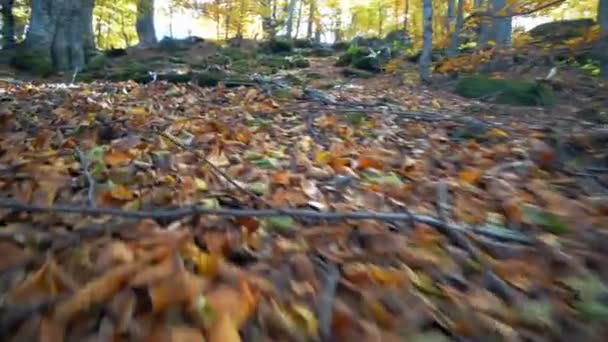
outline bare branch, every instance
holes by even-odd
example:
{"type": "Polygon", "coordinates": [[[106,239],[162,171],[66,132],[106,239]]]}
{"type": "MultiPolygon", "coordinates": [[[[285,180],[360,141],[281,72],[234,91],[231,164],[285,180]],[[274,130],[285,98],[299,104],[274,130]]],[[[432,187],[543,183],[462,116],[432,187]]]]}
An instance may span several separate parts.
{"type": "Polygon", "coordinates": [[[89,206],[96,207],[95,194],[95,181],[89,169],[90,164],[84,153],[79,148],[75,148],[78,155],[83,172],[87,180],[88,185],[88,189],[87,196],[89,206]]]}
{"type": "Polygon", "coordinates": [[[490,11],[480,11],[471,13],[465,20],[465,23],[474,18],[483,17],[488,17],[496,19],[513,17],[516,16],[520,16],[529,15],[554,6],[560,5],[566,1],[564,0],[556,0],[551,2],[532,9],[526,10],[522,12],[511,13],[502,15],[494,13],[490,11]]]}

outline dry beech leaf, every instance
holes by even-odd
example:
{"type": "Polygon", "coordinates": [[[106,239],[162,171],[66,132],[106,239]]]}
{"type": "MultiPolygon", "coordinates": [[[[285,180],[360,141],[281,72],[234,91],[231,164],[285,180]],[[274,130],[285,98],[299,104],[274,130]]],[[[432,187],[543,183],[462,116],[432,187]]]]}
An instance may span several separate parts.
{"type": "Polygon", "coordinates": [[[237,326],[235,324],[232,320],[231,316],[226,313],[221,313],[216,321],[212,325],[209,332],[209,342],[239,342],[241,341],[237,326]]]}

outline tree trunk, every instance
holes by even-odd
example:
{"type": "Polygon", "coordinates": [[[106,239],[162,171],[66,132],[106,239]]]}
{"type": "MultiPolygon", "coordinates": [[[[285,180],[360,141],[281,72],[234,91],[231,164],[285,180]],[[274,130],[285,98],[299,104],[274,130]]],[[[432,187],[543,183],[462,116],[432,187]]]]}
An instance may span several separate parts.
{"type": "MultiPolygon", "coordinates": [[[[494,18],[492,25],[492,38],[495,42],[497,47],[510,47],[512,39],[512,17],[509,16],[504,18],[494,18]]],[[[507,6],[507,0],[492,0],[492,13],[498,13],[502,10],[507,6]]]]}
{"type": "Polygon", "coordinates": [[[292,37],[293,28],[293,24],[295,13],[296,4],[297,0],[289,0],[288,8],[288,12],[286,24],[286,34],[288,39],[291,39],[292,37]]]}
{"type": "Polygon", "coordinates": [[[403,22],[405,32],[407,33],[408,31],[408,19],[409,13],[409,0],[405,0],[404,17],[404,24],[403,22]]]}
{"type": "Polygon", "coordinates": [[[430,67],[431,61],[432,39],[433,30],[432,26],[433,12],[432,4],[432,0],[423,0],[423,45],[421,55],[419,61],[419,69],[420,77],[423,81],[427,82],[431,80],[430,67]]]}
{"type": "Polygon", "coordinates": [[[15,47],[15,19],[13,14],[13,10],[14,0],[4,0],[0,1],[0,5],[2,6],[1,12],[2,20],[2,48],[6,50],[15,47]]]}
{"type": "Polygon", "coordinates": [[[608,79],[608,0],[599,0],[598,9],[598,21],[600,25],[600,39],[598,43],[598,47],[600,54],[599,58],[600,60],[600,74],[603,79],[608,79]]]}
{"type": "Polygon", "coordinates": [[[157,41],[154,24],[154,0],[137,0],[137,13],[136,28],[139,40],[140,45],[145,46],[155,45],[157,41]]]}
{"type": "Polygon", "coordinates": [[[307,32],[307,39],[311,39],[313,36],[313,27],[315,16],[316,6],[315,1],[317,0],[308,0],[310,1],[309,8],[309,14],[307,32]]]}
{"type": "Polygon", "coordinates": [[[456,16],[456,21],[454,30],[452,34],[450,46],[447,51],[447,55],[451,57],[457,55],[460,44],[460,34],[462,30],[464,23],[464,0],[458,0],[458,6],[456,16]]]}
{"type": "Polygon", "coordinates": [[[447,18],[447,24],[448,32],[453,33],[455,28],[454,29],[456,18],[456,10],[455,5],[456,1],[454,0],[448,0],[448,6],[446,20],[447,18]]]}
{"type": "Polygon", "coordinates": [[[92,23],[92,16],[94,4],[94,0],[31,0],[31,7],[30,22],[25,41],[20,48],[23,64],[36,63],[28,67],[37,68],[52,68],[56,70],[70,70],[82,68],[85,64],[94,48],[94,41],[92,23]]]}
{"type": "Polygon", "coordinates": [[[296,30],[294,36],[297,40],[297,38],[299,34],[301,25],[303,10],[304,1],[302,0],[300,0],[299,4],[297,21],[296,22],[296,30]]]}
{"type": "MultiPolygon", "coordinates": [[[[486,17],[478,18],[479,22],[477,29],[478,33],[477,42],[477,48],[482,48],[486,47],[488,43],[491,39],[491,25],[490,27],[491,22],[486,17]]],[[[474,7],[476,11],[484,11],[485,7],[487,7],[487,2],[492,0],[474,0],[474,7]]]]}

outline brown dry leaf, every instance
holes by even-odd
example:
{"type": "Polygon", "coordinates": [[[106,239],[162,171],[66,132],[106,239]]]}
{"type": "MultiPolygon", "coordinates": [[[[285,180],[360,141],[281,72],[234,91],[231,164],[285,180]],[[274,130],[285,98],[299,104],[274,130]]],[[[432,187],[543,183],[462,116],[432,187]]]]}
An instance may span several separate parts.
{"type": "Polygon", "coordinates": [[[23,249],[18,247],[16,244],[9,241],[0,240],[0,251],[2,251],[2,257],[0,257],[0,272],[12,267],[19,265],[29,259],[30,253],[23,249]]]}
{"type": "Polygon", "coordinates": [[[49,317],[45,316],[40,320],[39,342],[60,342],[64,341],[65,326],[49,317]]]}
{"type": "Polygon", "coordinates": [[[115,268],[102,276],[93,280],[86,284],[66,301],[62,302],[55,308],[53,317],[60,322],[68,322],[78,313],[87,310],[96,304],[103,303],[119,291],[124,284],[135,272],[139,267],[138,263],[133,263],[115,268]]]}
{"type": "Polygon", "coordinates": [[[205,338],[199,329],[194,328],[183,325],[173,326],[169,328],[169,342],[204,342],[205,338]]]}
{"type": "Polygon", "coordinates": [[[134,155],[128,151],[115,150],[110,152],[109,152],[104,155],[104,159],[105,163],[112,167],[123,166],[127,164],[133,160],[134,155]]]}
{"type": "Polygon", "coordinates": [[[212,325],[209,332],[209,342],[239,342],[241,341],[237,326],[233,321],[230,314],[225,313],[221,313],[219,317],[212,325]]]}

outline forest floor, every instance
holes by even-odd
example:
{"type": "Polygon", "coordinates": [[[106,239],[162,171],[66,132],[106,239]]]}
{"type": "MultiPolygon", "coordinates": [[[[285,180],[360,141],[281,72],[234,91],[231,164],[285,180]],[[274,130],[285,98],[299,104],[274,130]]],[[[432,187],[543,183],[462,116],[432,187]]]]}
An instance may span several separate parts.
{"type": "Polygon", "coordinates": [[[448,90],[449,83],[423,87],[415,81],[415,65],[402,64],[397,73],[337,82],[342,72],[326,59],[313,59],[311,67],[295,72],[321,75],[307,85],[321,90],[261,86],[203,88],[188,84],[116,82],[81,84],[3,84],[0,88],[0,289],[0,334],[2,340],[82,341],[92,339],[182,341],[452,341],[603,341],[608,334],[605,322],[608,318],[608,266],[608,129],[580,113],[581,109],[607,100],[587,93],[565,79],[558,104],[550,108],[495,105],[459,97],[448,90]]]}

